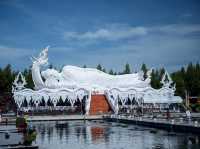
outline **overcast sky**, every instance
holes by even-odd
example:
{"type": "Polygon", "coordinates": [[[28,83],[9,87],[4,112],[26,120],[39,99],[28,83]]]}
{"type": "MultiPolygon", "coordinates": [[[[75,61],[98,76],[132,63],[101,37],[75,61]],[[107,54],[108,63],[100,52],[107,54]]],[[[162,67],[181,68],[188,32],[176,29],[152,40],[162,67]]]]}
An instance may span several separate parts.
{"type": "Polygon", "coordinates": [[[3,67],[9,63],[17,70],[27,68],[32,64],[30,57],[38,55],[41,49],[49,45],[49,62],[58,67],[65,65],[73,65],[95,67],[99,63],[109,69],[113,68],[116,71],[121,71],[127,62],[132,66],[132,70],[135,71],[139,69],[142,63],[146,63],[150,67],[165,67],[170,71],[176,70],[190,62],[197,63],[200,59],[200,0],[70,0],[0,0],[0,66],[3,67]]]}

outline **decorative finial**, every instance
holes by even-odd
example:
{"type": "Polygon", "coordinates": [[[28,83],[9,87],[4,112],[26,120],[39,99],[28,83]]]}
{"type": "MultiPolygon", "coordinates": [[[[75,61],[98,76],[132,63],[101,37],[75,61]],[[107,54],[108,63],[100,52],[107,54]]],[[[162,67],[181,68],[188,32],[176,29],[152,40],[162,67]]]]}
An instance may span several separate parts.
{"type": "Polygon", "coordinates": [[[24,88],[26,87],[24,87],[27,83],[24,76],[23,76],[21,72],[19,72],[15,79],[13,83],[12,90],[12,92],[16,91],[21,90],[24,88]]]}
{"type": "Polygon", "coordinates": [[[37,64],[42,65],[48,64],[48,50],[50,46],[47,46],[47,47],[43,49],[37,58],[35,57],[31,57],[31,59],[33,63],[33,64],[37,64]]]}
{"type": "Polygon", "coordinates": [[[164,87],[171,87],[171,85],[173,82],[168,72],[166,70],[165,73],[164,73],[160,82],[161,82],[161,85],[162,83],[164,87]]]}

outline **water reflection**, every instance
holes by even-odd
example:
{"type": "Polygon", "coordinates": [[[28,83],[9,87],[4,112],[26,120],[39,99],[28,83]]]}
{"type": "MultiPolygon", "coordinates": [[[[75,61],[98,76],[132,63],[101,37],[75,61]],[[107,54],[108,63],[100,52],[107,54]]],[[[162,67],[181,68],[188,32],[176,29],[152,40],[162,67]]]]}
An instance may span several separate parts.
{"type": "Polygon", "coordinates": [[[42,149],[64,149],[68,148],[79,149],[86,149],[84,148],[93,149],[97,148],[106,149],[139,149],[199,149],[200,147],[199,137],[195,135],[190,134],[176,133],[168,132],[160,130],[150,128],[124,124],[114,123],[99,121],[71,121],[67,122],[34,122],[33,125],[37,127],[38,132],[37,143],[42,149]]]}

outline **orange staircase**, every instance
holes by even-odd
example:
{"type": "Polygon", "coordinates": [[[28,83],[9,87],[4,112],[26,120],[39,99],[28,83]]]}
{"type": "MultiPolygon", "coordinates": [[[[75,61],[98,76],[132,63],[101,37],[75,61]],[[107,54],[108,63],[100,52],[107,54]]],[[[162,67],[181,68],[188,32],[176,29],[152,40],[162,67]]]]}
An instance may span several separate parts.
{"type": "Polygon", "coordinates": [[[96,94],[98,95],[91,95],[90,111],[89,112],[90,115],[105,114],[112,111],[108,102],[105,96],[106,95],[100,94],[96,94]]]}

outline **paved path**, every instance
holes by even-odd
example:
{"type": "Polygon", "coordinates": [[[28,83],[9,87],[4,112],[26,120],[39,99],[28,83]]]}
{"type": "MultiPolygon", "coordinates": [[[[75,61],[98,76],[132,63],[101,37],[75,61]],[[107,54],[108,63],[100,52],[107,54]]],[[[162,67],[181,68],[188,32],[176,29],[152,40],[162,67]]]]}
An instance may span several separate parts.
{"type": "Polygon", "coordinates": [[[123,116],[117,115],[118,116],[112,115],[104,118],[109,121],[121,122],[124,123],[140,125],[145,126],[156,128],[163,129],[170,131],[183,132],[195,133],[199,133],[200,135],[200,124],[196,121],[187,121],[170,119],[171,120],[163,119],[157,119],[143,118],[139,117],[139,118],[123,116]]]}
{"type": "Polygon", "coordinates": [[[80,115],[59,115],[51,116],[53,115],[49,116],[51,115],[47,116],[28,116],[27,120],[30,121],[53,121],[68,120],[94,120],[103,119],[103,116],[101,115],[92,115],[88,116],[80,115]]]}

